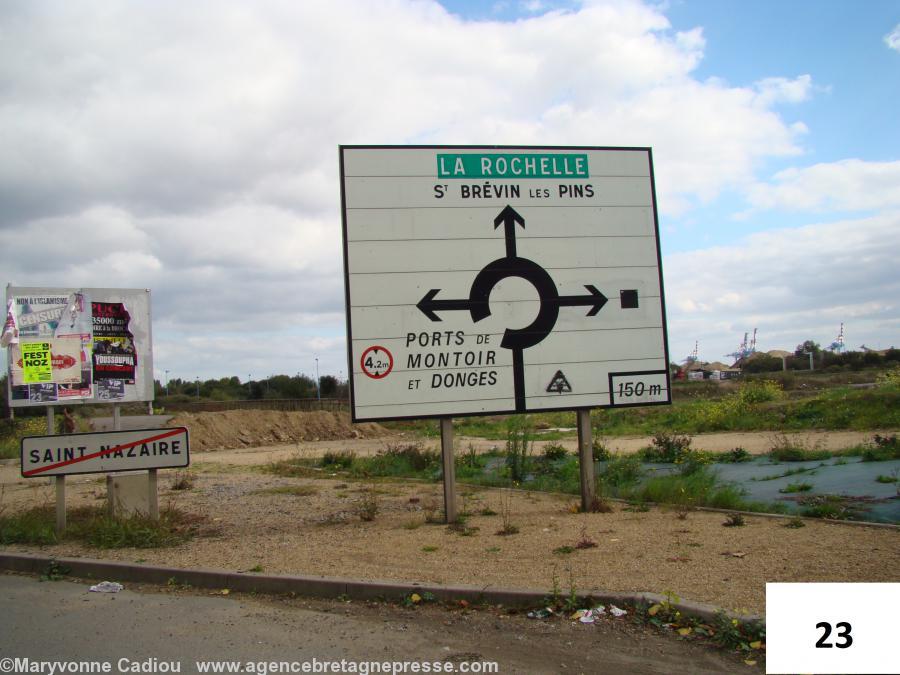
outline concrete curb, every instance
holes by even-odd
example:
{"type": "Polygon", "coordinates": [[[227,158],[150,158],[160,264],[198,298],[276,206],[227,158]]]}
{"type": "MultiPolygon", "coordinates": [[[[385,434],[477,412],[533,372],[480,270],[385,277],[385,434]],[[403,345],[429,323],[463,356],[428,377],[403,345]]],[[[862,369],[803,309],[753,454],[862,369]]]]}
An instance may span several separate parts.
{"type": "MultiPolygon", "coordinates": [[[[474,604],[488,604],[519,608],[544,606],[548,595],[546,591],[374,581],[364,581],[340,578],[291,575],[274,575],[232,572],[214,569],[186,569],[83,558],[60,558],[48,555],[0,552],[0,569],[38,575],[46,572],[51,563],[67,569],[66,575],[82,578],[163,585],[174,583],[200,588],[225,589],[241,592],[271,594],[293,594],[306,597],[329,598],[345,597],[356,600],[375,600],[398,601],[413,593],[431,593],[437,600],[449,602],[464,600],[474,604]]],[[[645,592],[634,593],[601,591],[594,593],[579,593],[578,598],[586,605],[598,602],[622,605],[649,605],[665,602],[666,596],[645,592]]],[[[681,600],[671,606],[686,616],[706,621],[714,620],[724,610],[712,605],[681,600]]],[[[757,615],[728,615],[743,624],[764,622],[764,618],[757,615]]]]}

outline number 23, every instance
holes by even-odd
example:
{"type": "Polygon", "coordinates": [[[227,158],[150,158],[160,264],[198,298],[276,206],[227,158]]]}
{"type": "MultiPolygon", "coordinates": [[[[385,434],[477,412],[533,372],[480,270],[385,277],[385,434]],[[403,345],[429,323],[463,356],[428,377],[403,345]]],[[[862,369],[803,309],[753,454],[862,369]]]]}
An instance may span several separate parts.
{"type": "Polygon", "coordinates": [[[833,644],[827,641],[831,634],[832,630],[831,624],[827,622],[820,622],[816,624],[816,629],[823,629],[823,634],[816,643],[816,648],[829,648],[836,647],[841,649],[850,647],[854,641],[850,633],[852,628],[850,623],[846,622],[840,622],[835,625],[838,630],[837,638],[844,638],[844,642],[837,642],[833,644]]]}

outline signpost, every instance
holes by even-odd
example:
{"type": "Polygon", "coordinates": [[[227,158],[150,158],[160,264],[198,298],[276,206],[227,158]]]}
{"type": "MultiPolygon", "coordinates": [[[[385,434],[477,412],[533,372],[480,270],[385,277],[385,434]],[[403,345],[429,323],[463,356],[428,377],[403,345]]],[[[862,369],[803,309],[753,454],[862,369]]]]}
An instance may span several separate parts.
{"type": "MultiPolygon", "coordinates": [[[[189,465],[189,441],[187,427],[24,437],[21,442],[21,473],[24,478],[56,477],[56,530],[61,533],[66,527],[66,509],[65,479],[67,475],[90,473],[107,473],[140,470],[147,470],[146,481],[139,481],[146,489],[146,502],[149,516],[154,519],[159,518],[157,474],[159,468],[185,467],[189,465]]],[[[111,514],[115,512],[116,495],[107,480],[111,514]]]]}
{"type": "Polygon", "coordinates": [[[647,148],[420,147],[342,146],[341,151],[342,200],[351,409],[354,421],[513,413],[574,409],[578,412],[585,508],[593,494],[593,465],[590,456],[589,408],[669,404],[670,394],[665,315],[651,153],[647,148]]]}
{"type": "MultiPolygon", "coordinates": [[[[144,289],[49,287],[15,287],[8,283],[6,291],[6,312],[0,339],[0,346],[6,348],[7,366],[7,394],[11,412],[17,407],[47,406],[47,434],[54,434],[54,405],[67,406],[85,404],[112,404],[115,427],[119,428],[119,405],[128,402],[153,402],[153,365],[150,310],[150,290],[144,289]]],[[[56,492],[57,530],[65,529],[65,475],[74,471],[42,468],[35,475],[55,476],[56,492]]],[[[147,477],[154,489],[150,504],[156,503],[155,468],[150,468],[147,477]]],[[[86,469],[98,463],[79,459],[80,473],[94,472],[86,469]]],[[[38,467],[26,468],[23,455],[23,474],[38,467]]]]}

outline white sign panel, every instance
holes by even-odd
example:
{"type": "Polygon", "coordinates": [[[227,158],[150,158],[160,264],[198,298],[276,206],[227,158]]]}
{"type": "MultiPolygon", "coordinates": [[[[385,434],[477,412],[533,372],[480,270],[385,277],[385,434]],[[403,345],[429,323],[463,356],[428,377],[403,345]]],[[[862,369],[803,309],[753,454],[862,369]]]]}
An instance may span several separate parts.
{"type": "Polygon", "coordinates": [[[665,317],[651,153],[648,148],[425,147],[341,146],[341,169],[349,360],[353,418],[359,421],[670,403],[665,317]]]}
{"type": "Polygon", "coordinates": [[[21,474],[25,478],[90,473],[99,473],[179,467],[189,466],[189,443],[187,427],[170,428],[26,437],[21,440],[21,474]]]}

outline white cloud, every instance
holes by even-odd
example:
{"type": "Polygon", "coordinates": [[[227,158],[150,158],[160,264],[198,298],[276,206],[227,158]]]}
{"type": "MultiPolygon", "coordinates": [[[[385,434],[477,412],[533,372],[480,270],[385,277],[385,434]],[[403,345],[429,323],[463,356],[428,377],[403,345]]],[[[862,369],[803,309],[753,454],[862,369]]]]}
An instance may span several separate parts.
{"type": "Polygon", "coordinates": [[[186,327],[209,336],[251,325],[289,331],[315,325],[328,334],[341,332],[343,303],[337,147],[341,143],[450,143],[636,145],[653,147],[659,203],[664,214],[681,213],[728,190],[750,185],[765,159],[799,155],[803,123],[786,123],[772,107],[806,100],[813,90],[809,75],[791,79],[776,76],[744,88],[693,76],[706,48],[702,28],[675,32],[661,10],[635,0],[591,1],[509,23],[464,21],[430,1],[256,2],[201,0],[190,3],[57,3],[37,1],[0,8],[5,40],[0,41],[0,147],[0,266],[17,284],[122,285],[153,288],[157,340],[186,327]],[[40,239],[41,250],[25,249],[25,240],[40,239]]]}
{"type": "Polygon", "coordinates": [[[812,89],[812,78],[807,73],[792,80],[782,77],[774,77],[761,80],[754,85],[757,91],[757,102],[764,107],[768,108],[775,103],[799,103],[808,99],[812,89]]]}
{"type": "Polygon", "coordinates": [[[827,209],[842,210],[868,210],[900,207],[900,161],[886,162],[870,162],[857,159],[849,159],[831,163],[823,163],[804,168],[793,168],[782,171],[775,175],[772,183],[754,185],[749,191],[748,197],[751,204],[758,209],[772,209],[822,211],[827,209]]]}
{"type": "Polygon", "coordinates": [[[885,44],[891,49],[900,52],[900,24],[898,24],[889,34],[884,37],[885,44]]]}
{"type": "Polygon", "coordinates": [[[822,344],[830,344],[842,321],[846,322],[848,334],[854,337],[850,347],[899,344],[900,277],[896,274],[895,250],[900,221],[900,210],[869,218],[806,226],[751,235],[736,244],[670,255],[664,262],[670,344],[674,361],[690,352],[696,339],[700,341],[704,360],[717,360],[738,347],[744,332],[759,328],[760,349],[792,349],[805,339],[814,339],[822,344]]]}

